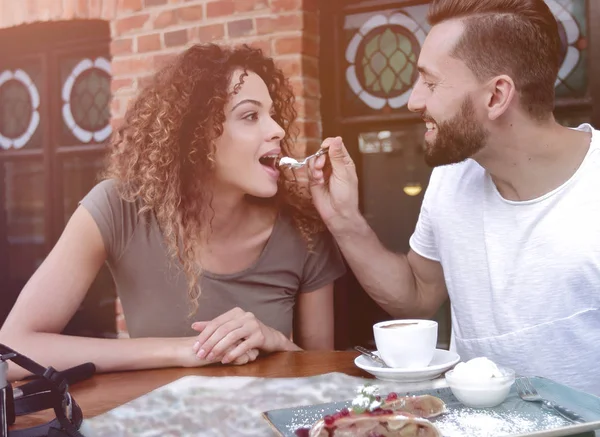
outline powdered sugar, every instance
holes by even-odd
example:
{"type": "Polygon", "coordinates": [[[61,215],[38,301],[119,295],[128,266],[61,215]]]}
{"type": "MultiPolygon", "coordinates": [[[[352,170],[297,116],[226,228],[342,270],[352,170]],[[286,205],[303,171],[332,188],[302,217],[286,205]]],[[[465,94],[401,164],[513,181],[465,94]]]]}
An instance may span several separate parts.
{"type": "Polygon", "coordinates": [[[289,421],[286,425],[289,435],[294,435],[296,430],[303,428],[310,428],[316,421],[320,419],[324,416],[331,413],[331,411],[323,409],[315,410],[298,409],[292,416],[289,421]]]}
{"type": "Polygon", "coordinates": [[[435,425],[441,430],[444,437],[497,437],[524,434],[542,429],[551,429],[570,425],[570,423],[560,417],[548,412],[534,417],[516,412],[507,412],[503,413],[491,410],[464,408],[452,409],[452,410],[435,420],[435,425]]]}

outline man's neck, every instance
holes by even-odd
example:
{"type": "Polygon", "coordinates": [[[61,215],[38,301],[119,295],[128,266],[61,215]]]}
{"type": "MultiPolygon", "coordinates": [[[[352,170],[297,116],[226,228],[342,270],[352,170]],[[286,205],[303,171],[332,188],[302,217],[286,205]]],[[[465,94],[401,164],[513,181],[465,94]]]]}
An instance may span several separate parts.
{"type": "Polygon", "coordinates": [[[554,190],[570,179],[580,166],[590,148],[591,134],[566,128],[558,124],[552,119],[547,122],[522,124],[512,123],[505,125],[501,131],[491,135],[489,144],[474,159],[488,171],[500,194],[507,200],[522,201],[538,198],[554,190]]]}

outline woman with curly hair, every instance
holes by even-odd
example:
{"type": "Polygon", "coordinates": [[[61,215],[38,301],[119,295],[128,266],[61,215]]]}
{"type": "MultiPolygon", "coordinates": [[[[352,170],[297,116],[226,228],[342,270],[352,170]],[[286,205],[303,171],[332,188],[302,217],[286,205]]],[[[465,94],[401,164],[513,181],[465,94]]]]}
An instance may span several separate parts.
{"type": "MultiPolygon", "coordinates": [[[[124,122],[112,138],[107,176],[86,195],[66,226],[57,244],[24,288],[0,332],[0,341],[44,364],[61,369],[87,361],[95,362],[98,372],[174,366],[200,366],[217,362],[239,364],[254,360],[260,352],[333,348],[333,282],[346,271],[338,250],[292,173],[278,171],[277,157],[292,154],[291,127],[296,116],[292,90],[280,70],[258,50],[246,46],[231,49],[211,44],[193,46],[156,74],[128,109],[124,122]],[[102,339],[67,336],[60,334],[85,297],[86,292],[105,261],[112,273],[127,322],[130,339],[102,339]]],[[[9,369],[11,379],[25,375],[20,368],[9,369]]]]}

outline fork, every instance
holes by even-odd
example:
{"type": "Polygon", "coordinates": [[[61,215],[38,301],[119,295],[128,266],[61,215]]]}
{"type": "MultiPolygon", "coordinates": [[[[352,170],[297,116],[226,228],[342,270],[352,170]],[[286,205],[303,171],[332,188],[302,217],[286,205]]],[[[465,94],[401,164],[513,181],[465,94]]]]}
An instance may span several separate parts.
{"type": "Polygon", "coordinates": [[[557,413],[564,418],[574,423],[584,423],[586,422],[581,416],[574,412],[551,401],[545,399],[541,397],[531,382],[527,377],[520,377],[515,380],[516,391],[522,400],[530,402],[538,402],[557,413]]]}
{"type": "Polygon", "coordinates": [[[293,169],[297,169],[302,167],[307,164],[310,159],[318,157],[328,152],[328,148],[322,148],[314,154],[307,157],[299,161],[291,157],[287,156],[282,157],[279,159],[278,166],[287,166],[293,169]]]}

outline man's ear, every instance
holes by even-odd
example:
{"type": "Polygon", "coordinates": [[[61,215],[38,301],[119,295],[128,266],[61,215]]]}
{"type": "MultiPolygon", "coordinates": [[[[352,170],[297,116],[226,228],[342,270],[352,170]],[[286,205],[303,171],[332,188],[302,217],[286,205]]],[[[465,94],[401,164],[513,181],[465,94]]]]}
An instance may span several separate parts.
{"type": "Polygon", "coordinates": [[[507,111],[516,95],[515,85],[511,77],[504,75],[494,77],[486,86],[486,105],[487,115],[490,120],[495,120],[501,116],[507,111]]]}

